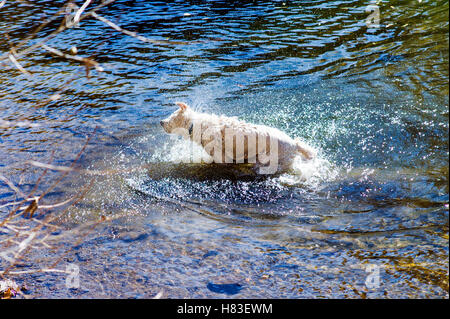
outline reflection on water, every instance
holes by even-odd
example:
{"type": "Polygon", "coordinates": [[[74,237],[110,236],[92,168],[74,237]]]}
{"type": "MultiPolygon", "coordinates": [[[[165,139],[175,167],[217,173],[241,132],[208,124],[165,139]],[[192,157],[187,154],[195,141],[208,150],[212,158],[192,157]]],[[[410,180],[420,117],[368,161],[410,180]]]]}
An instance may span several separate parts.
{"type": "MultiPolygon", "coordinates": [[[[381,28],[366,28],[367,1],[314,1],[156,2],[119,0],[99,13],[124,28],[165,43],[146,43],[117,32],[92,17],[81,22],[79,28],[68,29],[48,43],[66,53],[74,45],[81,56],[90,56],[102,65],[106,72],[94,72],[88,80],[83,67],[76,62],[52,57],[40,49],[19,59],[22,66],[34,76],[28,77],[7,61],[0,67],[0,170],[26,193],[33,188],[41,169],[26,169],[19,164],[31,158],[43,162],[52,160],[55,165],[69,165],[95,126],[99,127],[81,159],[82,167],[119,173],[96,176],[87,196],[58,221],[67,230],[58,234],[61,252],[71,246],[82,229],[101,216],[116,218],[98,226],[66,256],[65,262],[78,263],[83,281],[81,289],[68,291],[60,274],[45,273],[22,276],[33,295],[45,297],[151,297],[162,290],[165,297],[229,297],[305,298],[448,297],[448,1],[379,1],[381,28]],[[256,123],[272,125],[307,141],[319,150],[319,160],[309,164],[298,162],[293,172],[274,176],[255,176],[249,167],[177,163],[193,150],[188,143],[168,137],[157,123],[173,111],[176,99],[189,102],[195,109],[238,117],[256,123]],[[375,288],[366,286],[368,265],[380,267],[380,286],[375,288]],[[57,92],[62,97],[42,106],[41,102],[57,92]],[[10,125],[20,118],[21,124],[10,125]]],[[[8,1],[0,11],[0,30],[16,43],[64,4],[59,1],[42,1],[37,4],[8,1]]],[[[52,200],[77,192],[91,175],[72,176],[48,195],[52,200]]],[[[55,255],[44,250],[32,252],[22,268],[51,263],[55,255]]],[[[0,204],[17,199],[14,191],[0,180],[0,204]]],[[[38,32],[40,38],[50,33],[61,21],[56,21],[38,32]]],[[[1,42],[0,52],[9,52],[11,43],[1,42]]],[[[51,183],[54,173],[48,172],[41,183],[51,183]]],[[[9,213],[5,206],[0,213],[9,213]]]]}

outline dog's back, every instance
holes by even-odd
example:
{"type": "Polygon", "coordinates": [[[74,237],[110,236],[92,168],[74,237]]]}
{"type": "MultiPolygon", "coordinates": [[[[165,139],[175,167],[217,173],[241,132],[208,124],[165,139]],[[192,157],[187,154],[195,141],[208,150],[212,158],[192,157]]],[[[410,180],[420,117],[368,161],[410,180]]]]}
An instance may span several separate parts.
{"type": "MultiPolygon", "coordinates": [[[[280,164],[289,164],[286,162],[291,162],[296,155],[300,155],[305,160],[312,160],[316,155],[315,150],[299,138],[293,139],[279,129],[263,125],[257,125],[234,118],[219,116],[216,125],[221,129],[222,145],[223,152],[232,155],[233,162],[242,162],[242,158],[247,162],[253,160],[249,154],[259,154],[262,149],[266,150],[267,152],[271,151],[271,143],[277,142],[277,154],[280,164]],[[240,158],[236,149],[238,144],[237,139],[242,139],[243,149],[240,158]],[[266,140],[266,145],[259,146],[258,141],[263,141],[266,140]],[[233,150],[227,149],[227,145],[233,145],[233,150]]],[[[258,162],[257,157],[255,162],[258,162]]]]}

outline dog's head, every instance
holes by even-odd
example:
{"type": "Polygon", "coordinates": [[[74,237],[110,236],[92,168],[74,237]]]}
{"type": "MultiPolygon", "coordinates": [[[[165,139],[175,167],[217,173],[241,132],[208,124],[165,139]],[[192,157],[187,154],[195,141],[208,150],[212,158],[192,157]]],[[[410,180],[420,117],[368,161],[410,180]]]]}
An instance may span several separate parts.
{"type": "Polygon", "coordinates": [[[175,102],[180,108],[172,114],[167,118],[159,122],[164,130],[168,133],[172,133],[180,135],[184,135],[189,132],[192,124],[192,111],[185,103],[179,102],[175,102]]]}

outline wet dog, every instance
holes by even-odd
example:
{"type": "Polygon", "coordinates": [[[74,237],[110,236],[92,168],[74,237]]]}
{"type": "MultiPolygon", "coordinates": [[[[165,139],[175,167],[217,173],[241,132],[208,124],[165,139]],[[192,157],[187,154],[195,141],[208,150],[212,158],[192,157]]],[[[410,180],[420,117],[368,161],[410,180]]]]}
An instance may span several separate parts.
{"type": "Polygon", "coordinates": [[[167,133],[180,135],[202,146],[210,158],[204,160],[205,162],[226,163],[254,163],[260,174],[273,174],[277,172],[288,170],[297,156],[301,156],[303,160],[312,160],[315,156],[315,150],[299,139],[293,139],[283,132],[277,129],[263,125],[257,125],[241,121],[236,118],[196,112],[184,103],[176,102],[179,107],[174,113],[160,123],[167,133]]]}

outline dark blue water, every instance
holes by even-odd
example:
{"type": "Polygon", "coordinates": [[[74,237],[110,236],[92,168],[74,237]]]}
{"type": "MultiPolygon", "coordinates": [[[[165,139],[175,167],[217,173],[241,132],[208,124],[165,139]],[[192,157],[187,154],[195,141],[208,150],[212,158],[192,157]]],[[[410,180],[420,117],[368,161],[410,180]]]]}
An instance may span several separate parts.
{"type": "MultiPolygon", "coordinates": [[[[99,15],[154,42],[144,42],[119,32],[91,17],[47,40],[45,44],[69,54],[74,45],[79,56],[92,58],[103,67],[104,73],[91,68],[88,78],[84,64],[55,56],[39,47],[30,52],[22,51],[44,39],[61,25],[60,16],[37,32],[30,41],[18,46],[33,30],[65,4],[59,1],[19,2],[7,1],[0,11],[0,33],[11,40],[0,42],[0,176],[0,217],[18,227],[35,227],[38,222],[25,216],[19,204],[11,205],[33,191],[33,197],[45,193],[40,203],[48,206],[81,194],[83,198],[55,208],[39,208],[34,215],[61,228],[41,227],[35,240],[6,276],[27,285],[29,295],[37,297],[151,297],[160,292],[168,298],[234,297],[239,298],[448,298],[448,1],[380,1],[380,27],[366,27],[368,1],[177,1],[171,2],[117,1],[98,11],[99,15]],[[226,168],[202,164],[178,164],[188,156],[198,156],[199,150],[164,133],[158,122],[176,109],[174,101],[184,101],[197,110],[238,117],[254,123],[271,125],[307,141],[318,150],[318,159],[308,164],[298,162],[293,172],[270,177],[252,176],[245,167],[226,168]],[[69,167],[88,137],[92,136],[74,168],[85,169],[65,175],[56,186],[46,193],[61,173],[51,169],[40,177],[44,169],[30,165],[27,160],[69,167]],[[80,288],[68,289],[65,284],[66,274],[53,272],[19,273],[44,268],[64,269],[71,262],[80,268],[80,288]],[[18,62],[31,76],[20,71],[6,56],[13,46],[18,62]],[[379,270],[378,285],[370,286],[373,265],[379,270]],[[51,248],[38,241],[47,234],[51,248]],[[22,194],[14,190],[5,180],[18,187],[22,194]]],[[[13,230],[0,226],[0,250],[5,251],[19,244],[10,240],[13,230]]],[[[4,258],[0,260],[0,270],[10,266],[4,258]]],[[[85,12],[99,4],[94,1],[85,12]]]]}

